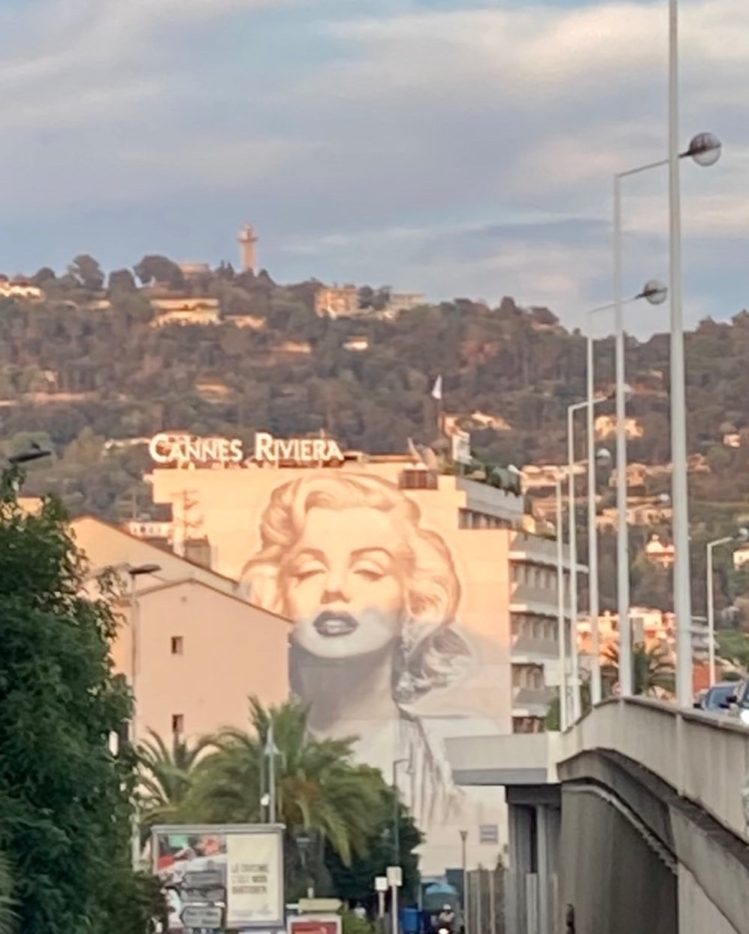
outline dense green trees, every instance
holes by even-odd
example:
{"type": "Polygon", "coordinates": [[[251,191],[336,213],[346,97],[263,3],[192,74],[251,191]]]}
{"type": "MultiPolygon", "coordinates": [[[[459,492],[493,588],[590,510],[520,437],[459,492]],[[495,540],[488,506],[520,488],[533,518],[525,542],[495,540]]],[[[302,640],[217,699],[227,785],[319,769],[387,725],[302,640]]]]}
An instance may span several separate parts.
{"type": "MultiPolygon", "coordinates": [[[[121,730],[130,713],[130,699],[122,680],[113,676],[109,652],[116,622],[108,602],[81,597],[84,564],[67,530],[64,513],[55,501],[47,501],[38,515],[27,515],[16,502],[22,475],[11,469],[0,478],[0,616],[3,628],[3,650],[0,661],[0,850],[10,862],[19,931],[52,934],[106,934],[113,929],[145,933],[151,907],[146,887],[131,871],[129,860],[130,799],[134,780],[133,762],[126,750],[117,756],[110,750],[110,737],[121,730]]],[[[0,901],[8,899],[7,885],[0,885],[0,901]]]]}
{"type": "Polygon", "coordinates": [[[175,735],[170,746],[154,731],[149,731],[149,738],[142,743],[139,750],[141,813],[145,828],[158,823],[167,823],[180,818],[181,812],[192,786],[195,767],[200,756],[213,745],[213,739],[208,736],[197,741],[189,742],[175,735]]]}
{"type": "MultiPolygon", "coordinates": [[[[335,891],[340,897],[356,901],[370,897],[373,879],[392,859],[392,832],[396,803],[379,770],[353,762],[352,740],[316,740],[308,733],[306,709],[295,700],[267,710],[255,699],[250,699],[248,730],[232,729],[188,747],[177,740],[170,750],[164,741],[154,736],[141,748],[141,769],[143,777],[143,812],[147,823],[251,823],[268,819],[263,797],[268,790],[268,754],[271,722],[276,761],[277,819],[286,826],[285,853],[288,898],[297,898],[312,884],[319,894],[335,891]]],[[[400,844],[407,890],[413,891],[418,877],[418,860],[414,852],[422,837],[402,805],[398,803],[400,844]]]]}
{"type": "Polygon", "coordinates": [[[393,791],[390,787],[382,785],[378,810],[372,816],[372,827],[366,837],[366,850],[361,854],[354,854],[348,865],[330,844],[326,845],[325,860],[336,895],[354,905],[358,902],[374,911],[375,906],[375,896],[371,882],[375,877],[384,875],[388,865],[392,865],[394,860],[394,823],[397,815],[398,825],[400,861],[403,872],[403,885],[402,894],[406,901],[416,899],[419,881],[418,856],[414,851],[422,841],[422,836],[406,808],[399,802],[396,810],[393,791]]]}
{"type": "Polygon", "coordinates": [[[17,917],[15,909],[16,905],[14,898],[14,881],[9,859],[5,854],[0,852],[0,934],[14,934],[16,929],[17,917]]]}

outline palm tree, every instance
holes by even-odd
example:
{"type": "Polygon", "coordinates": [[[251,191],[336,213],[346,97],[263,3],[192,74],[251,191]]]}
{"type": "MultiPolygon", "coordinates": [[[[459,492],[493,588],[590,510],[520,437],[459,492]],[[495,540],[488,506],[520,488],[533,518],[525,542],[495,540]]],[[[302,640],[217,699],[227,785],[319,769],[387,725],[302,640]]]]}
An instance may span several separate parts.
{"type": "Polygon", "coordinates": [[[380,812],[384,781],[379,771],[353,762],[353,739],[314,739],[308,731],[306,710],[298,701],[289,701],[278,707],[264,708],[256,698],[250,698],[250,730],[226,729],[216,739],[217,751],[201,761],[195,771],[195,781],[186,803],[186,810],[193,819],[209,822],[234,823],[253,822],[261,819],[261,800],[267,768],[266,744],[271,723],[273,727],[273,739],[278,752],[276,766],[276,799],[278,820],[286,826],[287,842],[297,849],[296,840],[313,838],[317,854],[321,854],[326,840],[345,864],[349,864],[354,853],[364,855],[373,824],[380,812]]]}
{"type": "Polygon", "coordinates": [[[203,737],[191,744],[174,734],[171,749],[155,731],[148,730],[150,738],[139,745],[138,756],[143,817],[146,826],[162,821],[166,822],[176,819],[191,787],[196,764],[202,752],[214,745],[215,741],[211,736],[203,737]]]}
{"type": "MultiPolygon", "coordinates": [[[[647,648],[642,642],[634,645],[632,657],[633,689],[634,695],[659,696],[664,693],[673,694],[675,687],[675,672],[666,646],[655,646],[647,648]]],[[[619,655],[618,646],[612,644],[604,652],[606,660],[603,666],[603,674],[611,681],[618,680],[619,664],[619,655]]]]}
{"type": "Polygon", "coordinates": [[[14,909],[15,903],[13,896],[13,880],[11,867],[8,858],[4,853],[0,852],[0,934],[12,934],[16,929],[16,914],[14,909]]]}

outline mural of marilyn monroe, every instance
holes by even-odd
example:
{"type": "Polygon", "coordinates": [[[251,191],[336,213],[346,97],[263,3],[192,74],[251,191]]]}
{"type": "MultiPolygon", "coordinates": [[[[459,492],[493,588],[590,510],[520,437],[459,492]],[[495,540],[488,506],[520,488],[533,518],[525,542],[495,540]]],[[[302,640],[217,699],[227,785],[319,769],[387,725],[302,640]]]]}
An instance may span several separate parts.
{"type": "MultiPolygon", "coordinates": [[[[450,553],[441,536],[421,527],[420,509],[393,484],[372,475],[316,472],[276,488],[264,512],[260,528],[260,549],[243,570],[252,600],[293,620],[290,662],[293,692],[309,705],[311,730],[318,736],[359,736],[358,757],[391,775],[395,760],[405,761],[399,777],[404,796],[422,829],[456,817],[461,804],[442,749],[444,736],[462,734],[468,721],[453,719],[470,715],[450,710],[447,721],[419,715],[419,701],[462,681],[474,663],[468,640],[455,631],[454,622],[460,599],[460,586],[450,553]]],[[[496,732],[496,728],[473,717],[472,732],[496,732]]]]}

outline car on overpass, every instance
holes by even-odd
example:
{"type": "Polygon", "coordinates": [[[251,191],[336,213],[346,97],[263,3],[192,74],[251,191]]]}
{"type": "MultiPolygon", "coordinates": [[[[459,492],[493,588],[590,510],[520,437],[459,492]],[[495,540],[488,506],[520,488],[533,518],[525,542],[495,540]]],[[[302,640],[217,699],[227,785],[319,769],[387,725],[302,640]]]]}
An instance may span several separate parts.
{"type": "Polygon", "coordinates": [[[735,684],[735,690],[729,698],[730,712],[732,716],[738,717],[742,724],[749,726],[749,679],[745,679],[735,684]]]}
{"type": "Polygon", "coordinates": [[[729,681],[717,683],[704,691],[694,704],[695,709],[716,713],[726,713],[730,711],[732,705],[736,705],[738,688],[741,682],[729,681]]]}

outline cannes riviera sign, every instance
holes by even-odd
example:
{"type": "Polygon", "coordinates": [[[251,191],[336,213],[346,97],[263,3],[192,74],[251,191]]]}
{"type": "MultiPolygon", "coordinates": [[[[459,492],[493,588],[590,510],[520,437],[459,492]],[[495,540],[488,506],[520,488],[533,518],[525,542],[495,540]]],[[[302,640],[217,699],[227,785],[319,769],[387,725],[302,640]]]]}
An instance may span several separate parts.
{"type": "MultiPolygon", "coordinates": [[[[241,465],[246,459],[241,440],[237,438],[205,437],[177,434],[161,433],[154,436],[149,443],[149,452],[152,460],[159,466],[217,466],[241,465]]],[[[313,466],[343,460],[344,456],[337,442],[331,439],[276,439],[270,433],[259,432],[255,436],[253,453],[250,459],[259,464],[277,464],[282,463],[313,466]]]]}

